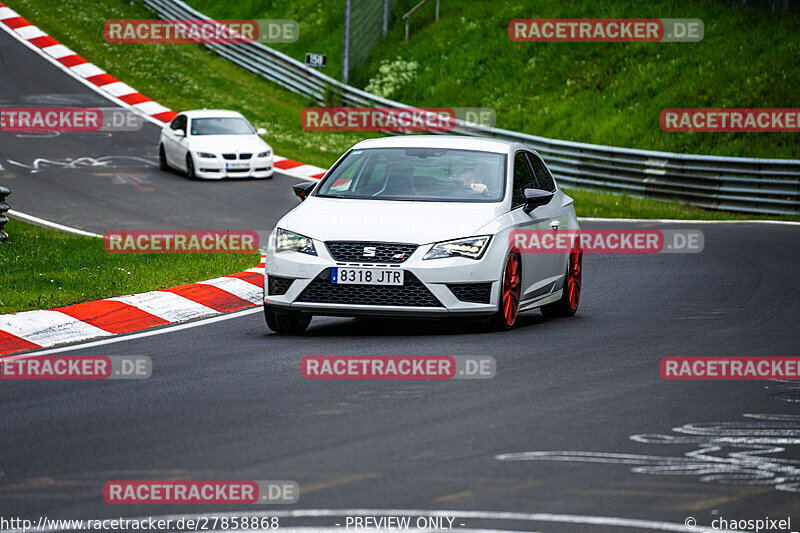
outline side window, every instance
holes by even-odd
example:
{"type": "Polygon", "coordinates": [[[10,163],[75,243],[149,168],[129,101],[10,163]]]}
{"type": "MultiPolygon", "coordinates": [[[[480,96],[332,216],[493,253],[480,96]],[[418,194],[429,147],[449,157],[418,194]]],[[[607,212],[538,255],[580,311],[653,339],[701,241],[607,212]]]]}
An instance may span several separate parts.
{"type": "Polygon", "coordinates": [[[181,129],[186,131],[187,120],[187,116],[180,115],[174,119],[170,126],[172,130],[176,130],[181,129]]]}
{"type": "Polygon", "coordinates": [[[528,152],[527,155],[532,166],[536,177],[537,188],[551,192],[555,192],[556,189],[554,179],[540,157],[532,153],[528,152]]]}
{"type": "Polygon", "coordinates": [[[512,198],[512,207],[516,207],[524,205],[525,201],[523,192],[525,188],[536,188],[536,183],[534,174],[524,152],[517,152],[514,159],[513,189],[512,198]]]}

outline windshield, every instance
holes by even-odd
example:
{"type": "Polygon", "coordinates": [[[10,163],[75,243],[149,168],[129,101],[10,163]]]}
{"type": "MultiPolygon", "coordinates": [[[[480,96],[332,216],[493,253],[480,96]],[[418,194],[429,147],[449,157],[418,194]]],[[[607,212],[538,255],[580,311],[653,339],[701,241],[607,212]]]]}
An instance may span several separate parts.
{"type": "Polygon", "coordinates": [[[250,125],[244,118],[229,117],[223,118],[197,118],[191,120],[191,135],[249,135],[254,133],[253,129],[250,125]]]}
{"type": "Polygon", "coordinates": [[[324,181],[318,192],[317,196],[358,199],[433,201],[496,202],[504,198],[505,154],[458,149],[400,148],[377,148],[351,151],[324,181]]]}

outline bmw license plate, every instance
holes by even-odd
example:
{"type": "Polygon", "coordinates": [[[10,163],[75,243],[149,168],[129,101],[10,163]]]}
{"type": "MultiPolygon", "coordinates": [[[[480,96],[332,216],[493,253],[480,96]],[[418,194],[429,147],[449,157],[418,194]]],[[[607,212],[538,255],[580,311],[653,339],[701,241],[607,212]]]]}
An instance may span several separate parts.
{"type": "Polygon", "coordinates": [[[398,269],[372,268],[333,268],[331,274],[331,284],[338,284],[380,285],[390,286],[402,286],[404,279],[404,272],[398,269]]]}
{"type": "Polygon", "coordinates": [[[238,169],[249,168],[250,164],[249,162],[230,162],[226,163],[226,168],[229,169],[238,169]]]}

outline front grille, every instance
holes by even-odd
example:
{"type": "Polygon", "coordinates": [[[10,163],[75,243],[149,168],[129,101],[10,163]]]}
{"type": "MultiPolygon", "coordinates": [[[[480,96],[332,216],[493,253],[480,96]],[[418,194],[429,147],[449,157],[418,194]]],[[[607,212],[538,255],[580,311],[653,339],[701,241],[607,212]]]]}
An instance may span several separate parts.
{"type": "Polygon", "coordinates": [[[236,154],[234,153],[226,153],[222,154],[223,158],[227,160],[235,160],[236,158],[236,154]]]}
{"type": "Polygon", "coordinates": [[[234,169],[227,169],[227,172],[230,173],[244,172],[245,173],[250,172],[250,169],[248,168],[236,168],[234,169]]]}
{"type": "Polygon", "coordinates": [[[241,160],[247,160],[251,158],[253,154],[249,153],[241,153],[240,152],[239,157],[241,160]]]}
{"type": "Polygon", "coordinates": [[[419,246],[415,244],[401,243],[359,242],[350,242],[339,241],[335,242],[326,242],[326,246],[334,259],[343,262],[350,262],[398,264],[403,262],[408,259],[419,246]]]}
{"type": "Polygon", "coordinates": [[[455,284],[447,284],[447,286],[457,299],[464,302],[479,303],[490,303],[491,290],[492,282],[487,282],[485,283],[455,284]]]}
{"type": "Polygon", "coordinates": [[[442,307],[441,303],[424,285],[418,278],[408,271],[404,272],[404,286],[388,286],[335,284],[331,284],[331,268],[322,271],[304,290],[298,298],[298,302],[341,304],[370,305],[417,307],[442,307]]]}
{"type": "Polygon", "coordinates": [[[294,281],[294,279],[290,278],[268,275],[268,295],[284,295],[288,290],[294,281]]]}

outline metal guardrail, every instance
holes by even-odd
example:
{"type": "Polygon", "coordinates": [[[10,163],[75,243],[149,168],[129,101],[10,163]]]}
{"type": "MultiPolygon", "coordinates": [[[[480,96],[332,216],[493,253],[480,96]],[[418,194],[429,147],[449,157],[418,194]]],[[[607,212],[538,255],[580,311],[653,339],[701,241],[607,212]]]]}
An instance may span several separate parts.
{"type": "Polygon", "coordinates": [[[5,215],[10,208],[5,202],[6,197],[10,194],[10,190],[6,187],[0,186],[0,242],[4,242],[8,239],[8,234],[2,230],[8,221],[8,219],[5,215]]]}
{"type": "MultiPolygon", "coordinates": [[[[484,127],[457,121],[453,133],[517,141],[528,144],[542,155],[558,181],[566,186],[591,188],[670,200],[677,200],[703,208],[764,214],[800,214],[800,160],[743,158],[671,153],[605,146],[552,139],[501,129],[484,127]]],[[[323,106],[326,89],[338,95],[344,105],[360,107],[373,106],[411,108],[407,105],[380,97],[342,83],[260,43],[232,44],[233,43],[205,45],[222,57],[291,91],[311,98],[323,106]]],[[[210,19],[179,0],[142,0],[163,19],[210,19]]]]}

